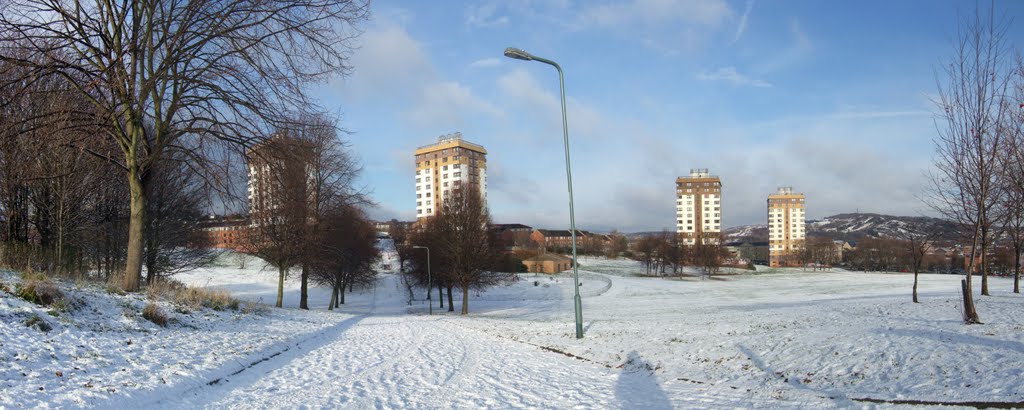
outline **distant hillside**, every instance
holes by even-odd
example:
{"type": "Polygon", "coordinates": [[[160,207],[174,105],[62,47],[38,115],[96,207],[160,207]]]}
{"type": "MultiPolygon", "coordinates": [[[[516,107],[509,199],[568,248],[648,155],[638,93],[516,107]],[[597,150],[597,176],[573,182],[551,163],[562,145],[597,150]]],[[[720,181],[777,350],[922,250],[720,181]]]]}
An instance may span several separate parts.
{"type": "MultiPolygon", "coordinates": [[[[864,237],[901,238],[908,231],[908,227],[914,225],[922,225],[928,230],[935,230],[941,233],[938,239],[949,241],[957,240],[956,226],[949,222],[937,218],[896,216],[865,213],[847,213],[827,217],[820,220],[807,221],[808,236],[824,236],[839,240],[856,241],[864,237]]],[[[743,240],[762,241],[767,241],[767,224],[759,224],[734,227],[726,229],[725,234],[729,241],[743,240]]]]}

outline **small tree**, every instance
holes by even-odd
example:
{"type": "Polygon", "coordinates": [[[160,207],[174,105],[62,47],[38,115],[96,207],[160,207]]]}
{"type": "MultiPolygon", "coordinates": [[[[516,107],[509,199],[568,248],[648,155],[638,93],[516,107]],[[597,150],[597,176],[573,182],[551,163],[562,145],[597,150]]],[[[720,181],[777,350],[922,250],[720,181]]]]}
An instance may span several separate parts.
{"type": "Polygon", "coordinates": [[[373,284],[377,277],[372,265],[379,259],[379,251],[375,244],[376,234],[372,224],[362,211],[351,205],[330,210],[325,212],[322,222],[320,241],[316,246],[322,250],[315,259],[309,261],[312,282],[329,286],[332,290],[327,310],[332,310],[345,303],[345,290],[351,291],[354,287],[373,284]]]}
{"type": "Polygon", "coordinates": [[[488,227],[491,221],[486,207],[479,193],[470,189],[456,188],[451,191],[443,202],[440,215],[436,216],[433,223],[436,229],[436,233],[441,240],[437,247],[437,255],[446,260],[450,270],[452,284],[461,288],[463,295],[461,315],[469,314],[469,293],[471,289],[483,289],[499,283],[506,278],[506,274],[490,271],[495,264],[496,254],[494,248],[490,245],[488,227]]]}
{"type": "Polygon", "coordinates": [[[914,280],[912,292],[912,297],[913,303],[919,303],[918,294],[919,271],[922,267],[934,236],[934,232],[924,229],[924,223],[919,226],[909,226],[903,235],[903,255],[905,255],[906,262],[911,268],[914,274],[914,280]]]}
{"type": "Polygon", "coordinates": [[[1005,144],[999,142],[1006,136],[998,124],[1008,106],[1005,102],[1009,82],[1007,58],[1008,50],[1005,40],[1007,24],[996,20],[994,6],[985,17],[977,8],[972,19],[960,21],[953,55],[949,62],[941,67],[937,76],[938,96],[936,103],[940,110],[937,126],[935,166],[936,172],[931,178],[929,205],[946,218],[961,225],[965,238],[971,245],[966,278],[961,285],[964,301],[964,322],[969,323],[981,323],[974,305],[971,279],[977,260],[981,259],[982,294],[988,295],[986,262],[985,258],[991,238],[995,207],[999,201],[1000,177],[999,154],[1005,144]]]}

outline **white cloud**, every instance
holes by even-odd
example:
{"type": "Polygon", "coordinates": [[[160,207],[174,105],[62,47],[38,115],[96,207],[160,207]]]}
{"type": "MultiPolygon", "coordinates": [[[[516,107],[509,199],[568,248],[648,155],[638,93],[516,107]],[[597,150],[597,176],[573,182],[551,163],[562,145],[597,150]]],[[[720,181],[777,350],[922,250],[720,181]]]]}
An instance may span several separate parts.
{"type": "Polygon", "coordinates": [[[494,2],[488,2],[483,4],[467,7],[465,14],[465,24],[471,27],[485,27],[483,28],[506,26],[509,21],[509,17],[504,15],[498,15],[498,3],[494,2]]]}
{"type": "MultiPolygon", "coordinates": [[[[547,88],[540,85],[533,75],[523,69],[517,69],[498,78],[498,87],[505,94],[511,97],[539,117],[546,118],[549,126],[561,130],[561,102],[558,88],[547,88]]],[[[567,95],[566,102],[566,107],[570,133],[579,137],[598,137],[598,132],[606,129],[606,123],[595,109],[567,95]]]]}
{"type": "Polygon", "coordinates": [[[632,24],[669,24],[680,21],[697,24],[709,27],[716,27],[732,15],[732,10],[724,0],[633,0],[627,3],[609,3],[593,6],[583,9],[580,13],[580,23],[587,25],[594,25],[604,27],[611,27],[632,24]]]}
{"type": "Polygon", "coordinates": [[[496,67],[502,64],[500,58],[490,57],[492,58],[487,58],[474,61],[468,67],[476,69],[483,68],[489,68],[496,67]]]}
{"type": "MultiPolygon", "coordinates": [[[[448,129],[465,125],[465,115],[482,114],[501,117],[501,110],[477,96],[469,86],[442,78],[430,60],[424,46],[413,38],[398,24],[384,23],[367,31],[363,36],[363,43],[353,58],[356,71],[344,85],[343,92],[358,101],[388,101],[394,104],[391,108],[397,111],[404,111],[404,117],[415,127],[433,129],[439,128],[448,129]]],[[[480,64],[489,64],[481,60],[480,64]]]]}
{"type": "Polygon", "coordinates": [[[446,127],[461,127],[465,125],[466,115],[485,114],[498,117],[502,116],[502,111],[492,104],[476,96],[469,87],[456,82],[447,81],[427,84],[422,87],[418,102],[409,113],[412,122],[418,126],[425,128],[430,128],[438,126],[446,127]]]}
{"type": "Polygon", "coordinates": [[[747,0],[745,9],[738,22],[736,31],[734,35],[733,43],[735,43],[742,37],[745,32],[748,23],[748,19],[751,12],[754,6],[755,0],[747,0]]]}
{"type": "Polygon", "coordinates": [[[764,88],[772,87],[772,84],[760,79],[755,79],[739,73],[735,67],[730,66],[720,68],[712,72],[702,72],[697,74],[696,78],[700,80],[709,81],[725,81],[730,83],[734,86],[748,86],[764,88]]]}
{"type": "Polygon", "coordinates": [[[419,43],[410,37],[404,29],[397,25],[385,24],[365,32],[361,38],[362,44],[353,57],[354,74],[345,82],[344,91],[356,98],[372,98],[379,96],[405,95],[436,76],[434,69],[419,43]]]}

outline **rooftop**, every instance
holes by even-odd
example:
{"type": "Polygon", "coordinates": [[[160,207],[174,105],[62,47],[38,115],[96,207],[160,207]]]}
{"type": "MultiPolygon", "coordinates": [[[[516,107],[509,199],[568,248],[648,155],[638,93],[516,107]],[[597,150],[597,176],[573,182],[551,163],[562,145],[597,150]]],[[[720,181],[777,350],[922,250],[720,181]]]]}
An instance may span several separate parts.
{"type": "Polygon", "coordinates": [[[460,146],[486,154],[487,152],[483,146],[464,140],[460,132],[455,132],[453,133],[439,136],[437,143],[417,147],[416,153],[417,155],[422,153],[444,148],[460,146]]]}

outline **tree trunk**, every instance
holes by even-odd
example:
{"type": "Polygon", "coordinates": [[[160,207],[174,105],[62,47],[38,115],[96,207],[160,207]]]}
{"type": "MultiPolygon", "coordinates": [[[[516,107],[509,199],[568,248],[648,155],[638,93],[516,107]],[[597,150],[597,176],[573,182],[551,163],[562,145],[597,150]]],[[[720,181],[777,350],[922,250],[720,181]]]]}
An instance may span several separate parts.
{"type": "Polygon", "coordinates": [[[283,292],[284,282],[286,274],[286,269],[283,267],[279,267],[278,289],[275,307],[279,308],[283,308],[283,292]]]}
{"type": "Polygon", "coordinates": [[[328,310],[331,311],[334,309],[335,302],[337,293],[336,290],[337,290],[337,286],[336,285],[332,286],[332,287],[330,300],[328,306],[328,310]]]}
{"type": "Polygon", "coordinates": [[[915,268],[914,273],[913,295],[913,303],[919,303],[917,290],[918,288],[918,269],[915,268]]]}
{"type": "Polygon", "coordinates": [[[465,315],[468,314],[469,308],[469,287],[464,285],[462,288],[463,294],[462,306],[461,311],[461,315],[465,315]]]}
{"type": "Polygon", "coordinates": [[[987,269],[988,267],[987,250],[988,228],[983,225],[981,229],[981,237],[982,241],[981,246],[982,251],[981,254],[981,265],[982,285],[981,294],[989,297],[988,280],[988,274],[987,269]]]}
{"type": "MultiPolygon", "coordinates": [[[[130,214],[125,273],[123,285],[124,290],[130,292],[136,291],[140,288],[141,271],[143,259],[143,248],[145,213],[145,189],[137,164],[130,164],[128,174],[130,197],[130,214]]],[[[134,162],[134,158],[130,158],[129,162],[134,162]]]]}
{"type": "Polygon", "coordinates": [[[447,289],[448,305],[448,309],[449,313],[454,311],[453,300],[453,286],[448,286],[447,289]]]}
{"type": "Polygon", "coordinates": [[[1014,288],[1013,292],[1020,294],[1020,288],[1019,286],[1020,282],[1020,251],[1018,248],[1015,252],[1015,265],[1014,272],[1015,270],[1014,279],[1014,288]]]}
{"type": "Polygon", "coordinates": [[[299,307],[301,309],[308,310],[308,306],[307,302],[308,298],[308,264],[304,263],[301,268],[300,300],[299,307]]]}
{"type": "Polygon", "coordinates": [[[439,308],[443,309],[444,307],[444,301],[443,288],[441,284],[439,283],[437,289],[438,287],[439,298],[438,296],[439,304],[439,308]]]}
{"type": "Polygon", "coordinates": [[[969,282],[968,280],[962,280],[961,283],[964,302],[964,320],[966,324],[981,324],[973,302],[973,297],[969,282]]]}
{"type": "Polygon", "coordinates": [[[343,282],[340,288],[339,289],[339,298],[340,304],[345,304],[345,290],[348,285],[350,284],[343,282]]]}

